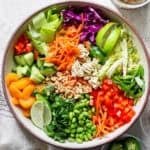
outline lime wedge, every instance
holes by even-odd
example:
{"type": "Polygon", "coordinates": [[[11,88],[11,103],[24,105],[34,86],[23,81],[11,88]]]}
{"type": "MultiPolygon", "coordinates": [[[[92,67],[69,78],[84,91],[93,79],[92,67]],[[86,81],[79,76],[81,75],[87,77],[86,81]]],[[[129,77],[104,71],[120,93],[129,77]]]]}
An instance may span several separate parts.
{"type": "Polygon", "coordinates": [[[52,117],[51,116],[51,111],[47,103],[43,101],[37,101],[32,105],[31,112],[31,119],[34,124],[38,127],[43,129],[44,126],[48,125],[51,121],[52,117]]]}

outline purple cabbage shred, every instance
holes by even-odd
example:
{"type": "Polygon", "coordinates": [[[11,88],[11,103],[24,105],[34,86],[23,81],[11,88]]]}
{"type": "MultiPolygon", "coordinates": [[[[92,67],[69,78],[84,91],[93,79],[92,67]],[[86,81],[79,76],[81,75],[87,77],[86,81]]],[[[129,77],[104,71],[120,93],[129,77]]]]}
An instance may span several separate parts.
{"type": "Polygon", "coordinates": [[[80,42],[86,41],[87,40],[91,42],[93,44],[95,44],[95,38],[96,34],[103,26],[109,22],[109,20],[103,18],[101,12],[99,10],[95,10],[94,8],[87,6],[89,7],[76,8],[70,7],[67,9],[62,10],[62,14],[64,19],[63,22],[64,26],[74,25],[77,26],[82,22],[81,14],[83,14],[84,24],[84,25],[80,38],[80,42]]]}

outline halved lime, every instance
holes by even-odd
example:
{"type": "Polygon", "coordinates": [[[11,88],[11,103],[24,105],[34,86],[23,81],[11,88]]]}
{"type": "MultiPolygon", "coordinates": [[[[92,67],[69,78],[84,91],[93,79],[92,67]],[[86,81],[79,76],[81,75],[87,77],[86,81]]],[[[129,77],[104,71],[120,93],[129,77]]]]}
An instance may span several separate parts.
{"type": "Polygon", "coordinates": [[[47,103],[43,101],[37,101],[32,105],[31,112],[31,119],[32,121],[37,127],[42,128],[50,123],[52,118],[51,113],[51,111],[47,103]]]}

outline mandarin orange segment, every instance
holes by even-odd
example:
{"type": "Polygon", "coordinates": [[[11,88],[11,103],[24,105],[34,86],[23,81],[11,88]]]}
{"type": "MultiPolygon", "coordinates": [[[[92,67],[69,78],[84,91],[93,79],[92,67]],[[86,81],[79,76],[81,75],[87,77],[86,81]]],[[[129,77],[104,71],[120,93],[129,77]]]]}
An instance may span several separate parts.
{"type": "Polygon", "coordinates": [[[36,87],[32,84],[29,84],[28,86],[24,88],[22,94],[23,94],[23,98],[26,99],[31,96],[31,95],[33,92],[35,88],[36,87]]]}
{"type": "Polygon", "coordinates": [[[17,88],[16,87],[13,83],[9,86],[9,90],[11,95],[12,96],[18,99],[22,98],[22,92],[17,88]]]}
{"type": "Polygon", "coordinates": [[[31,97],[33,96],[30,97],[26,99],[19,99],[19,103],[22,108],[25,109],[30,109],[33,104],[35,101],[35,97],[31,97]]]}
{"type": "Polygon", "coordinates": [[[19,100],[15,97],[14,96],[11,100],[12,103],[17,106],[19,105],[19,100]]]}
{"type": "Polygon", "coordinates": [[[20,90],[24,89],[25,87],[29,85],[32,81],[28,78],[23,78],[15,82],[14,83],[15,87],[19,89],[20,90]]]}
{"type": "Polygon", "coordinates": [[[19,80],[19,78],[16,73],[8,73],[5,78],[5,81],[8,87],[12,82],[14,82],[19,80]]]}

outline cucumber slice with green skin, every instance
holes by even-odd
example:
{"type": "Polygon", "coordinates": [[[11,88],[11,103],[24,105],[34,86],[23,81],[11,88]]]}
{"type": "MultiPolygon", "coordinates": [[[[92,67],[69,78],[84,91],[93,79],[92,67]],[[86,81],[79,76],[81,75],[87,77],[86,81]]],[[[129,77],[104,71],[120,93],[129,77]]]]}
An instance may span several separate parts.
{"type": "Polygon", "coordinates": [[[24,76],[30,76],[30,70],[29,66],[17,66],[15,70],[17,74],[20,78],[24,76]]]}
{"type": "Polygon", "coordinates": [[[109,22],[111,23],[106,24],[104,27],[99,30],[96,36],[96,45],[100,48],[102,48],[106,39],[107,39],[107,37],[111,31],[114,27],[115,26],[118,24],[114,22],[109,22]]]}
{"type": "Polygon", "coordinates": [[[37,66],[38,68],[42,68],[44,64],[44,60],[38,59],[37,62],[37,66]]]}
{"type": "Polygon", "coordinates": [[[31,51],[30,53],[24,54],[24,59],[27,65],[31,66],[33,64],[34,60],[34,55],[31,51]]]}
{"type": "Polygon", "coordinates": [[[16,64],[24,66],[22,65],[26,65],[26,62],[23,55],[17,55],[14,57],[16,64]]]}
{"type": "Polygon", "coordinates": [[[22,55],[18,55],[13,58],[15,58],[15,62],[19,65],[23,65],[21,66],[27,65],[31,66],[33,64],[34,60],[34,56],[32,52],[30,52],[22,55]]]}
{"type": "Polygon", "coordinates": [[[124,149],[127,150],[141,150],[140,145],[140,143],[133,137],[129,137],[125,139],[124,142],[124,149]]]}
{"type": "Polygon", "coordinates": [[[32,66],[31,71],[30,79],[37,83],[41,83],[45,78],[40,72],[40,71],[36,66],[32,66]]]}
{"type": "Polygon", "coordinates": [[[111,52],[115,46],[120,36],[121,30],[121,28],[120,27],[116,27],[116,28],[112,30],[107,39],[102,50],[103,50],[103,52],[107,54],[111,52]]]}

